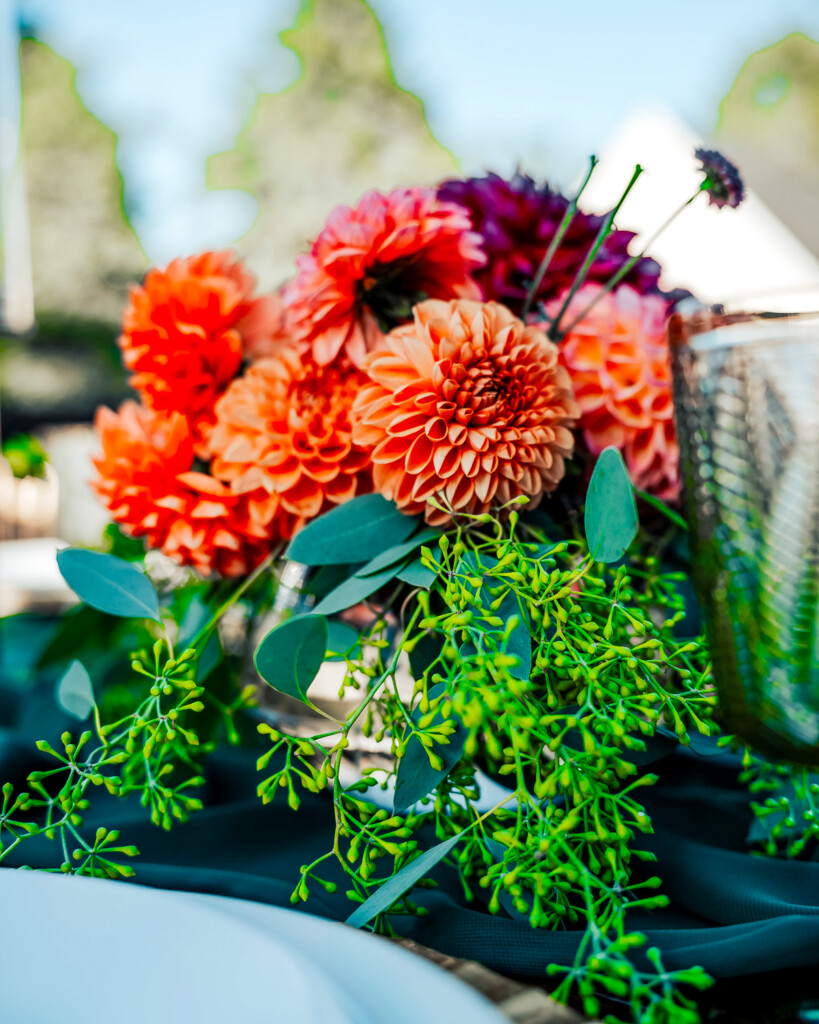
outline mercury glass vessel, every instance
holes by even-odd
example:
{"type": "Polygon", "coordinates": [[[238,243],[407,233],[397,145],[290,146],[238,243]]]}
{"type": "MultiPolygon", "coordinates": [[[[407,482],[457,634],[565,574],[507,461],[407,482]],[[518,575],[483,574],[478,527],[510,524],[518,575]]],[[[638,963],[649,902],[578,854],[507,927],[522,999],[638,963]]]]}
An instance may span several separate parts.
{"type": "Polygon", "coordinates": [[[694,579],[711,644],[714,673],[726,727],[755,749],[774,758],[819,765],[819,311],[819,297],[788,294],[769,301],[692,309],[672,315],[669,324],[682,473],[690,528],[694,579]]]}

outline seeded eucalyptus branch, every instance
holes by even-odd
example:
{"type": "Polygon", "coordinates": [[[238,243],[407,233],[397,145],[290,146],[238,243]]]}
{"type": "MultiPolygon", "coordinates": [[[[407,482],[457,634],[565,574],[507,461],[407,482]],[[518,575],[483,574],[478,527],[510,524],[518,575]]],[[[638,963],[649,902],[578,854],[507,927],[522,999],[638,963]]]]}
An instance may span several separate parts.
{"type": "MultiPolygon", "coordinates": [[[[293,615],[268,633],[255,654],[261,676],[322,719],[313,733],[294,735],[266,720],[257,726],[270,745],[258,759],[260,798],[267,803],[281,796],[297,811],[304,792],[333,794],[327,848],[300,870],[291,898],[298,905],[319,889],[334,892],[340,867],[354,924],[392,934],[395,915],[424,915],[424,893],[442,863],[458,878],[466,900],[546,929],[572,929],[579,941],[571,964],[547,965],[560,1000],[579,999],[591,1016],[659,1024],[699,1020],[690,992],[711,983],[699,967],[670,972],[629,923],[629,911],[665,906],[661,879],[633,869],[654,859],[640,841],[653,828],[640,794],[657,780],[647,767],[677,744],[715,731],[716,700],[705,643],[675,635],[685,615],[678,574],[666,573],[639,538],[631,490],[620,461],[602,456],[587,498],[585,534],[569,525],[557,542],[511,504],[498,515],[456,516],[447,532],[422,527],[374,494],[355,500],[306,526],[290,549],[294,556],[317,550],[328,566],[353,564],[310,614],[293,615]],[[347,666],[340,694],[354,700],[343,720],[310,699],[309,685],[329,654],[347,666]],[[371,624],[359,633],[331,622],[326,615],[363,600],[373,609],[371,624]],[[349,751],[363,735],[379,747],[382,759],[350,775],[349,751]],[[487,811],[481,797],[487,776],[507,788],[507,797],[487,811]]],[[[233,718],[252,701],[246,690],[219,700],[204,683],[209,639],[221,615],[263,578],[266,567],[182,630],[185,652],[174,658],[171,625],[142,573],[95,561],[87,577],[79,553],[69,560],[74,589],[105,612],[151,618],[164,637],[132,659],[134,705],[107,717],[82,666],[71,666],[58,688],[64,706],[93,723],[77,737],[66,731],[59,748],[38,744],[55,767],[31,772],[25,793],[3,787],[0,808],[0,863],[31,837],[44,836],[58,844],[54,870],[116,878],[129,875],[136,849],[102,827],[91,834],[84,824],[96,786],[122,797],[136,794],[158,826],[168,828],[197,809],[202,757],[215,746],[216,734],[196,724],[208,704],[222,717],[225,737],[238,739],[233,718]],[[111,581],[127,582],[132,599],[120,607],[122,589],[111,581]]],[[[797,824],[812,836],[817,792],[812,779],[795,777],[746,755],[746,780],[753,792],[774,793],[756,811],[772,822],[765,848],[801,852],[797,824]],[[772,791],[784,782],[793,784],[792,795],[772,791]]]]}
{"type": "MultiPolygon", "coordinates": [[[[82,721],[91,718],[91,726],[76,736],[69,729],[61,735],[59,748],[42,739],[36,749],[55,766],[29,772],[26,789],[16,793],[11,783],[3,785],[0,807],[0,866],[13,854],[19,863],[21,843],[39,836],[59,844],[59,859],[51,871],[111,878],[131,877],[135,870],[122,860],[138,855],[136,846],[119,844],[119,832],[101,827],[90,837],[84,822],[98,786],[119,797],[137,796],[155,825],[169,831],[175,822],[185,822],[203,803],[193,792],[202,785],[201,760],[215,746],[212,737],[202,743],[196,718],[210,705],[230,743],[238,741],[234,720],[239,711],[254,702],[252,686],[237,692],[224,703],[196,680],[202,669],[205,646],[191,647],[175,658],[168,628],[172,623],[161,619],[157,595],[147,577],[133,564],[93,552],[68,549],[62,555],[60,566],[69,584],[93,607],[113,615],[154,619],[164,636],[149,649],[138,651],[131,659],[132,682],[121,687],[125,694],[112,703],[117,715],[106,721],[106,700],[97,700],[90,677],[81,662],[74,660],[58,683],[57,695],[65,711],[82,721]],[[122,713],[122,702],[131,699],[130,709],[122,713]]],[[[203,641],[225,610],[256,580],[250,577],[216,612],[196,639],[203,641]]]]}
{"type": "MultiPolygon", "coordinates": [[[[363,695],[345,720],[310,736],[292,737],[266,723],[259,726],[272,745],[258,763],[263,771],[276,753],[280,767],[260,781],[259,793],[266,802],[282,791],[297,808],[299,786],[315,793],[332,783],[335,827],[331,848],[301,871],[292,902],[307,900],[314,885],[333,889],[326,863],[334,860],[348,878],[348,897],[361,905],[350,920],[389,933],[393,914],[424,913],[417,891],[433,884],[428,872],[443,859],[458,873],[466,900],[482,902],[490,912],[524,916],[534,928],[577,928],[582,936],[574,964],[551,969],[562,976],[558,998],[578,993],[588,1014],[598,1014],[600,994],[630,1004],[624,1018],[642,1021],[696,1021],[696,1007],[679,986],[704,987],[711,982],[698,967],[678,974],[666,972],[655,949],[639,967],[628,952],[645,941],[626,927],[628,908],[665,906],[659,878],[634,879],[631,864],[655,859],[639,846],[639,836],[652,829],[639,792],[657,779],[639,768],[694,733],[711,734],[716,701],[703,642],[676,639],[673,629],[685,615],[676,575],[661,572],[655,559],[632,552],[630,564],[612,568],[593,559],[584,537],[552,542],[512,510],[504,522],[486,515],[456,519],[451,531],[420,547],[420,564],[429,574],[429,589],[417,586],[405,601],[402,633],[388,661],[385,618],[376,615],[371,628],[346,655],[348,681],[365,678],[363,695]],[[341,784],[343,760],[357,723],[390,751],[391,768],[368,767],[352,784],[341,784]],[[480,775],[493,776],[509,787],[509,799],[485,815],[480,812],[480,775]],[[395,786],[392,814],[367,800],[367,789],[395,786]],[[396,670],[406,654],[415,677],[411,698],[401,694],[396,670]],[[377,652],[368,664],[362,650],[377,652]]],[[[308,673],[297,684],[305,698],[312,677],[308,673]]],[[[277,683],[286,675],[280,646],[277,683]]],[[[605,557],[622,554],[615,545],[605,557]]]]}
{"type": "Polygon", "coordinates": [[[96,703],[92,708],[94,725],[74,739],[68,730],[61,735],[61,751],[42,739],[36,748],[55,762],[55,767],[29,773],[27,790],[14,797],[10,783],[3,788],[4,803],[0,819],[0,863],[26,839],[39,835],[59,842],[62,855],[59,870],[68,873],[112,878],[132,876],[134,870],[120,859],[135,856],[139,851],[132,845],[115,845],[120,834],[99,827],[92,840],[83,833],[83,813],[89,808],[91,787],[104,786],[111,794],[124,797],[137,793],[155,824],[169,830],[174,820],[183,821],[203,805],[190,791],[203,783],[194,752],[199,744],[197,733],[189,726],[189,717],[203,709],[202,690],[192,679],[195,651],[185,652],[178,661],[163,657],[164,642],[158,641],[153,650],[134,659],[132,669],[147,681],[145,697],[131,715],[103,726],[96,703]]]}

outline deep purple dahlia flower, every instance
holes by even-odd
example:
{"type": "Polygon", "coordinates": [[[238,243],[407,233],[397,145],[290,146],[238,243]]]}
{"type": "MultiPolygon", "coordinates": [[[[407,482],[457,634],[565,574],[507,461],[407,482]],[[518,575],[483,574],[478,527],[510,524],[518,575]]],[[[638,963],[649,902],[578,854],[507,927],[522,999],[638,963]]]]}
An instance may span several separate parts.
{"type": "MultiPolygon", "coordinates": [[[[482,236],[488,264],[472,273],[483,289],[485,299],[502,301],[517,315],[521,314],[529,286],[571,201],[545,184],[538,185],[528,176],[518,172],[510,182],[491,172],[480,178],[446,180],[438,189],[438,198],[462,205],[470,211],[474,230],[482,236]]],[[[578,209],[550,264],[536,296],[537,302],[548,301],[565,291],[571,284],[594,242],[604,217],[583,213],[578,209]]],[[[628,247],[634,232],[613,230],[603,244],[586,277],[588,282],[605,283],[629,260],[628,247]]],[[[623,280],[644,294],[657,292],[660,267],[654,259],[640,258],[623,280]]]]}
{"type": "Polygon", "coordinates": [[[705,179],[701,190],[708,192],[709,203],[721,209],[727,205],[732,208],[738,207],[745,197],[745,186],[738,168],[718,151],[699,148],[695,150],[695,157],[701,164],[705,179]]]}

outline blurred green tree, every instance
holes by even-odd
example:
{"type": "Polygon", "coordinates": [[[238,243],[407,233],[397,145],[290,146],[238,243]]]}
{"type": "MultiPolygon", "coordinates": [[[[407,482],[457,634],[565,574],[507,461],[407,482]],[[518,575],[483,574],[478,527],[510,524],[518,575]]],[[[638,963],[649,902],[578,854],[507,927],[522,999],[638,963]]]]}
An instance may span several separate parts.
{"type": "Polygon", "coordinates": [[[436,182],[456,169],[455,158],[434,139],[427,124],[421,100],[396,85],[380,22],[364,0],[305,0],[293,28],[281,33],[281,40],[300,57],[301,75],[291,86],[276,94],[260,93],[232,151],[212,156],[207,167],[209,188],[237,188],[252,194],[260,206],[255,224],[237,245],[264,286],[275,286],[293,274],[293,258],[320,229],[330,209],[338,203],[354,204],[367,189],[436,182]]]}
{"type": "Polygon", "coordinates": [[[806,246],[819,256],[819,43],[801,33],[792,33],[780,41],[751,55],[743,65],[729,92],[721,103],[716,137],[720,145],[739,164],[749,184],[806,246]]]}

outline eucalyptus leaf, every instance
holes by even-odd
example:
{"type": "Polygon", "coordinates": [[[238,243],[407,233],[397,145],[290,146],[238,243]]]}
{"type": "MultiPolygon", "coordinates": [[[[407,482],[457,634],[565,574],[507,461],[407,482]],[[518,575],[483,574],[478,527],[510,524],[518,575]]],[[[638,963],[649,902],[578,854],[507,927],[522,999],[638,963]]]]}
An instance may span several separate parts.
{"type": "Polygon", "coordinates": [[[418,680],[439,658],[444,645],[443,636],[433,631],[425,631],[414,644],[408,654],[411,672],[414,679],[418,680]]]}
{"type": "Polygon", "coordinates": [[[328,629],[327,652],[332,652],[331,656],[325,659],[329,661],[345,661],[344,655],[358,642],[360,635],[358,631],[348,624],[332,618],[328,623],[328,629]]]}
{"type": "Polygon", "coordinates": [[[441,536],[441,531],[433,528],[425,528],[403,543],[386,549],[372,559],[364,566],[358,570],[358,576],[370,575],[398,562],[402,562],[419,547],[434,542],[441,536]]]}
{"type": "Polygon", "coordinates": [[[198,593],[194,593],[179,623],[179,629],[176,646],[179,651],[183,651],[188,648],[199,632],[212,617],[213,611],[198,593]]]}
{"type": "Polygon", "coordinates": [[[327,621],[323,616],[310,613],[291,617],[272,629],[261,641],[255,653],[254,664],[259,674],[266,683],[278,691],[305,702],[308,689],[323,663],[327,649],[328,631],[327,621]]]}
{"type": "Polygon", "coordinates": [[[392,504],[378,494],[367,494],[340,505],[309,523],[298,533],[289,546],[286,557],[309,565],[348,564],[366,562],[380,554],[385,550],[406,540],[419,523],[417,518],[404,515],[392,504]]]}
{"type": "Polygon", "coordinates": [[[406,565],[398,572],[398,578],[414,587],[419,587],[428,590],[438,575],[436,571],[423,565],[420,556],[406,563],[406,565]]]}
{"type": "Polygon", "coordinates": [[[393,905],[453,849],[469,829],[465,829],[456,835],[429,849],[403,868],[376,891],[346,919],[346,924],[360,929],[379,914],[388,910],[393,905]]]}
{"type": "Polygon", "coordinates": [[[587,493],[585,511],[585,528],[588,546],[592,558],[599,562],[612,563],[622,558],[636,536],[638,519],[633,487],[620,452],[611,445],[600,454],[594,468],[587,493]]]}
{"type": "Polygon", "coordinates": [[[75,659],[71,663],[68,668],[57,683],[56,693],[57,701],[64,711],[80,720],[86,719],[94,708],[95,702],[92,681],[85,667],[80,661],[75,659]]]}
{"type": "MultiPolygon", "coordinates": [[[[393,803],[394,813],[401,813],[428,795],[448,774],[461,758],[469,731],[456,718],[457,730],[451,735],[447,744],[436,743],[433,748],[434,752],[443,762],[443,769],[437,769],[432,766],[426,750],[416,734],[411,735],[406,745],[404,754],[398,762],[393,803]]],[[[431,701],[446,692],[446,683],[440,683],[427,692],[431,701]]],[[[411,714],[412,721],[417,725],[423,714],[417,706],[411,714]]],[[[443,720],[440,711],[433,721],[433,725],[439,725],[443,720]]]]}
{"type": "Polygon", "coordinates": [[[158,599],[156,592],[147,576],[135,565],[111,555],[77,548],[67,548],[57,553],[57,565],[68,586],[87,604],[105,613],[117,616],[147,618],[160,622],[158,599]]]}
{"type": "Polygon", "coordinates": [[[195,678],[197,683],[202,683],[213,671],[223,658],[223,650],[218,633],[215,629],[211,634],[198,658],[195,671],[195,678]]]}
{"type": "Polygon", "coordinates": [[[351,607],[366,599],[395,577],[401,565],[389,567],[381,572],[366,576],[360,576],[356,574],[350,577],[324,597],[316,606],[312,613],[322,615],[332,615],[351,607]]]}
{"type": "Polygon", "coordinates": [[[303,597],[312,596],[316,601],[320,600],[344,581],[348,576],[357,571],[357,567],[343,564],[319,566],[309,573],[301,591],[303,597]]]}

